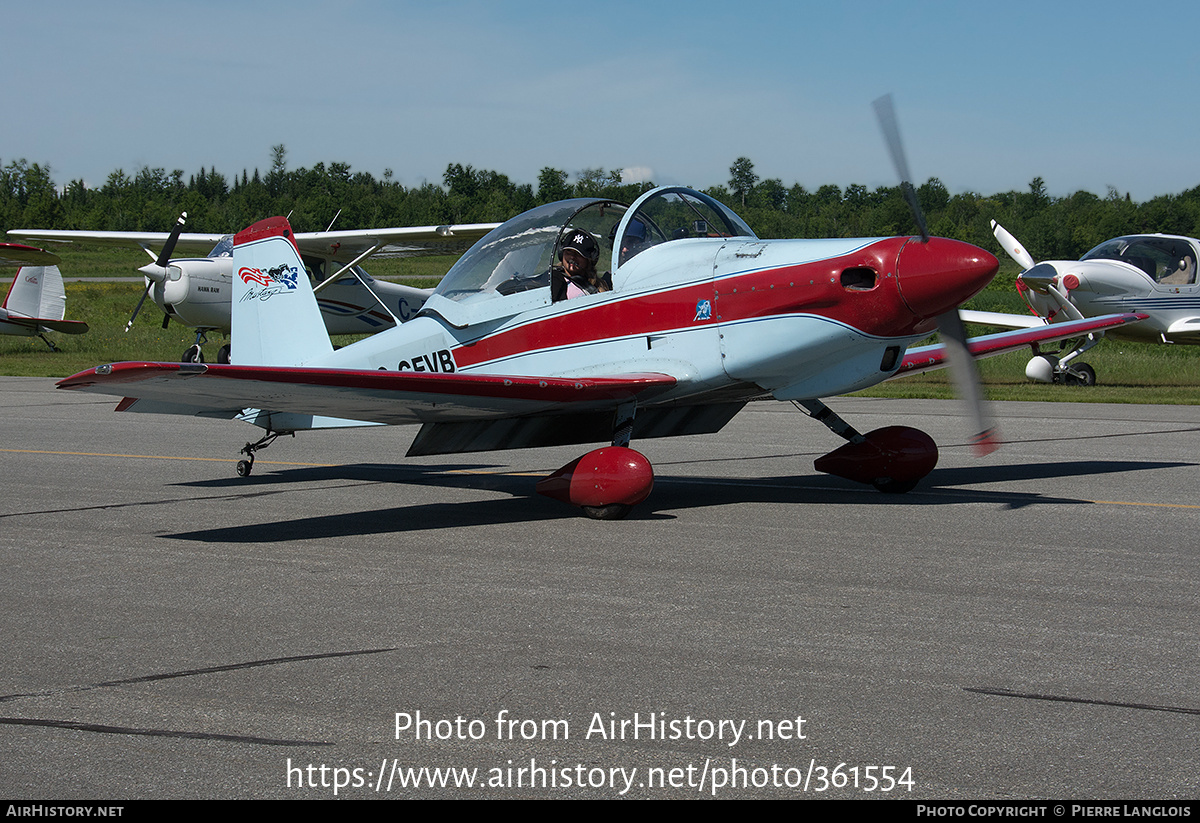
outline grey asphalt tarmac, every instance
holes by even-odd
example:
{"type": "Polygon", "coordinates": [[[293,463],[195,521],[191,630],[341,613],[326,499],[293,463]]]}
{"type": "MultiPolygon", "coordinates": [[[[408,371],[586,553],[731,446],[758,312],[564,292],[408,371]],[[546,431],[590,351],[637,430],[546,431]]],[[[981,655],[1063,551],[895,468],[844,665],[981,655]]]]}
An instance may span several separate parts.
{"type": "Polygon", "coordinates": [[[1168,799],[1200,796],[1200,494],[1200,408],[1008,403],[993,406],[1006,446],[983,460],[969,456],[966,425],[952,402],[837,399],[832,406],[861,430],[902,423],[926,429],[943,450],[938,468],[910,495],[889,496],[814,472],[811,461],[840,443],[788,404],[753,404],[718,435],[635,443],[656,467],[655,493],[624,522],[595,522],[533,492],[533,481],[581,454],[578,447],[404,460],[413,428],[310,433],[261,451],[252,478],[235,476],[237,449],[257,431],[242,423],[114,413],[112,400],[54,390],[51,380],[0,377],[0,441],[5,491],[0,506],[0,596],[5,662],[0,674],[0,796],[44,799],[487,797],[1098,799],[1168,799]]]}

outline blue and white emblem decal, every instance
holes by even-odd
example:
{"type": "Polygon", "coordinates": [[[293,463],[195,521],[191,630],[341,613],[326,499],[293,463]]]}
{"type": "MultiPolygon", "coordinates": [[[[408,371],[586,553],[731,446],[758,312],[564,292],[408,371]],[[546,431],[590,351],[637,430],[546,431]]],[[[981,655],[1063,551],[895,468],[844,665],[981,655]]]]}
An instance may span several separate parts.
{"type": "Polygon", "coordinates": [[[704,320],[711,320],[711,304],[709,300],[702,300],[697,301],[694,322],[704,320]]]}

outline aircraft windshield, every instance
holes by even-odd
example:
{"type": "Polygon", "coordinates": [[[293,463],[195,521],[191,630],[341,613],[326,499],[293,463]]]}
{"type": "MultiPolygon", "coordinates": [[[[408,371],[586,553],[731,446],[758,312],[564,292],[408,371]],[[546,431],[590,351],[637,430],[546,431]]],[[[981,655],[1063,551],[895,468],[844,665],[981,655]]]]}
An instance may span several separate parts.
{"type": "Polygon", "coordinates": [[[211,258],[233,257],[234,235],[230,234],[222,237],[207,256],[211,258]]]}
{"type": "Polygon", "coordinates": [[[723,238],[739,236],[757,237],[753,232],[737,215],[714,199],[693,190],[680,188],[664,188],[652,194],[639,204],[624,232],[621,259],[622,264],[642,250],[661,243],[686,238],[723,238]]]}
{"type": "Polygon", "coordinates": [[[526,212],[506,222],[476,243],[447,273],[434,293],[461,303],[475,296],[506,295],[550,285],[550,268],[556,261],[559,238],[566,228],[585,229],[600,245],[602,262],[612,253],[612,234],[628,206],[612,201],[584,198],[551,203],[526,212]]]}
{"type": "Polygon", "coordinates": [[[1196,283],[1196,253],[1191,244],[1183,238],[1160,236],[1126,236],[1107,241],[1087,252],[1081,260],[1116,260],[1130,264],[1140,269],[1157,282],[1168,285],[1185,285],[1196,283]]]}

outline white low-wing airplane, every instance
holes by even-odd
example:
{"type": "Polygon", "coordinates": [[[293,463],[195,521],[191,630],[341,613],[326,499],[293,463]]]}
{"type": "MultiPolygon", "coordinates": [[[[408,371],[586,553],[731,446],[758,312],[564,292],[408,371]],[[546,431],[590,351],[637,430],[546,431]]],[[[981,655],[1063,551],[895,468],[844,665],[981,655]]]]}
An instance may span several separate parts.
{"type": "MultiPolygon", "coordinates": [[[[360,265],[371,257],[404,257],[459,253],[499,224],[494,223],[299,233],[295,238],[306,268],[317,285],[318,303],[330,334],[371,334],[412,318],[432,291],[373,279],[360,265]]],[[[148,294],[162,310],[165,324],[172,319],[197,329],[195,344],[183,353],[183,362],[204,362],[201,346],[208,332],[227,332],[230,327],[230,296],[232,292],[232,235],[181,232],[186,212],[171,233],[18,229],[7,232],[12,237],[51,243],[81,242],[142,247],[154,261],[138,270],[146,277],[146,290],[127,326],[131,326],[148,294]],[[209,251],[205,258],[172,258],[174,250],[209,251]]],[[[229,363],[229,347],[222,347],[217,359],[221,363],[229,363]]]]}
{"type": "MultiPolygon", "coordinates": [[[[1012,315],[990,312],[963,312],[964,320],[1009,328],[1030,328],[1119,312],[1134,312],[1146,315],[1142,322],[1111,330],[1113,338],[1160,343],[1200,345],[1200,283],[1197,278],[1197,262],[1200,258],[1200,241],[1194,238],[1160,234],[1128,235],[1101,243],[1077,261],[1047,261],[1035,264],[1034,259],[1004,227],[992,220],[993,233],[1006,252],[1023,268],[1017,279],[1017,288],[1034,315],[1012,315]]],[[[1093,367],[1075,359],[1101,341],[1102,332],[1082,336],[1056,354],[1037,354],[1026,367],[1026,376],[1038,381],[1093,385],[1097,379],[1093,367]]]]}
{"type": "Polygon", "coordinates": [[[89,330],[85,322],[64,320],[66,299],[64,284],[57,265],[60,261],[57,256],[42,249],[19,244],[0,243],[0,266],[20,266],[0,309],[0,334],[31,337],[38,336],[55,352],[56,347],[44,334],[50,331],[81,335],[89,330]]]}
{"type": "MultiPolygon", "coordinates": [[[[935,467],[938,450],[929,435],[909,427],[887,427],[862,435],[823,404],[820,399],[862,389],[902,373],[941,366],[947,353],[942,346],[907,351],[936,328],[957,325],[956,307],[985,286],[999,265],[992,254],[960,241],[926,237],[762,241],[731,210],[704,194],[676,186],[649,190],[630,206],[599,199],[576,199],[544,205],[511,219],[476,243],[453,267],[413,320],[337,350],[329,342],[288,221],[274,217],[243,230],[233,240],[232,365],[123,363],[101,366],[61,381],[59,387],[122,396],[118,410],[239,418],[264,428],[267,435],[244,448],[238,474],[250,474],[255,452],[281,433],[328,426],[421,423],[410,456],[569,444],[604,443],[538,483],[538,490],[603,519],[622,516],[650,493],[654,475],[647,458],[629,447],[630,439],[716,432],[752,399],[791,400],[849,442],[816,461],[817,469],[893,492],[906,491],[935,467]],[[612,275],[577,278],[585,251],[612,275]],[[566,279],[585,288],[568,300],[566,279]]],[[[975,354],[984,355],[1138,320],[1128,314],[1082,321],[1065,330],[1050,326],[969,341],[975,354]]],[[[980,413],[976,439],[987,448],[992,434],[980,413]]]]}

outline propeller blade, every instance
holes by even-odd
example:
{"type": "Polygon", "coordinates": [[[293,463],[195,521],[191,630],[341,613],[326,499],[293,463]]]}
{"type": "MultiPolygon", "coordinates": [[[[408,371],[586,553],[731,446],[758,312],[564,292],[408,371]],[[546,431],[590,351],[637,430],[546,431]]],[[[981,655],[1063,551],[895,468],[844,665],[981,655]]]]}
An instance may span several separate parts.
{"type": "Polygon", "coordinates": [[[161,251],[156,264],[161,268],[165,268],[168,264],[172,254],[184,227],[187,216],[187,212],[182,212],[161,251]]]}
{"type": "Polygon", "coordinates": [[[1011,258],[1025,271],[1034,267],[1035,263],[1033,258],[1015,238],[1012,234],[996,221],[992,219],[991,224],[993,233],[1000,245],[1011,258]]]}
{"type": "Polygon", "coordinates": [[[129,332],[149,293],[153,285],[153,281],[149,282],[131,316],[127,323],[124,331],[127,333],[129,332]]]}
{"type": "Polygon", "coordinates": [[[126,333],[130,330],[156,280],[165,280],[167,266],[185,224],[187,213],[182,212],[154,264],[149,264],[138,270],[148,277],[149,281],[125,328],[126,333]]]}
{"type": "Polygon", "coordinates": [[[946,356],[958,396],[967,406],[974,423],[976,432],[971,439],[973,449],[977,456],[984,456],[996,450],[1000,443],[996,430],[985,410],[977,366],[968,348],[966,331],[958,311],[952,310],[938,316],[937,323],[942,343],[946,349],[946,356]]]}
{"type": "MultiPolygon", "coordinates": [[[[999,438],[985,411],[978,370],[966,343],[967,334],[961,317],[956,307],[937,316],[937,325],[958,397],[968,406],[968,412],[975,423],[977,433],[972,436],[973,449],[978,456],[989,454],[999,446],[999,438]]],[[[912,183],[907,161],[900,136],[891,95],[887,94],[874,101],[873,106],[896,170],[901,180],[901,187],[921,234],[922,242],[928,246],[930,238],[925,219],[912,183]]]]}
{"type": "Polygon", "coordinates": [[[923,243],[927,243],[930,237],[925,219],[910,175],[906,156],[900,136],[891,94],[886,94],[872,103],[895,169],[900,179],[902,192],[918,228],[923,243]]]}

